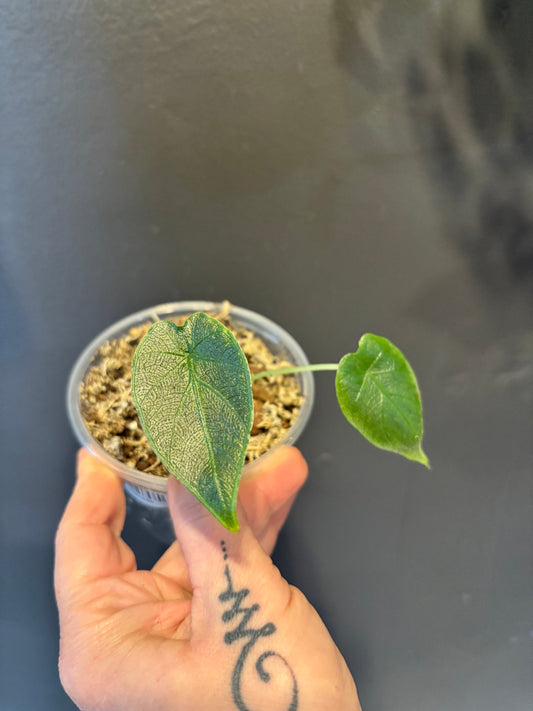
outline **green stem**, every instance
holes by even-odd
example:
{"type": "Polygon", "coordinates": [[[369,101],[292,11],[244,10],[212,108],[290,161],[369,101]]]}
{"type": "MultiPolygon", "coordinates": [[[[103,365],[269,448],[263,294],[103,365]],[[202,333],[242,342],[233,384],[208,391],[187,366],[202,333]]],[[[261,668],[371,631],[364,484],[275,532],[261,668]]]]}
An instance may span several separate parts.
{"type": "Polygon", "coordinates": [[[258,373],[252,374],[251,378],[252,382],[264,377],[288,374],[311,371],[330,370],[337,370],[339,363],[330,363],[328,364],[316,364],[304,366],[294,366],[270,370],[264,371],[258,373]]]}

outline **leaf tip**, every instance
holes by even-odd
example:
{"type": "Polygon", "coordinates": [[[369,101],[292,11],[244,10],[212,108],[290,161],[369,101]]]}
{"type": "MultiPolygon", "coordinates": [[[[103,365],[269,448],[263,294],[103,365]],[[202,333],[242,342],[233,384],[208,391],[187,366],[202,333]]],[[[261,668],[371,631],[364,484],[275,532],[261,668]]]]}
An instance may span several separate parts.
{"type": "Polygon", "coordinates": [[[427,456],[421,447],[417,452],[417,455],[415,460],[424,466],[429,470],[431,470],[431,465],[429,460],[427,456]]]}
{"type": "Polygon", "coordinates": [[[232,519],[224,521],[223,524],[227,530],[231,532],[231,533],[235,533],[239,532],[240,529],[240,525],[236,517],[232,518],[232,519]]]}

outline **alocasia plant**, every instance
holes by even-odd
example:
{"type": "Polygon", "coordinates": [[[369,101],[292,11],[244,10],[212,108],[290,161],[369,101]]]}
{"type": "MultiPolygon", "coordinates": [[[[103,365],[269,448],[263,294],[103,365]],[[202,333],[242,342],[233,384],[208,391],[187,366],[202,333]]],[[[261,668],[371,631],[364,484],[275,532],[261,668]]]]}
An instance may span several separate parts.
{"type": "Polygon", "coordinates": [[[336,370],[336,392],[341,409],[348,421],[375,446],[392,451],[428,466],[429,462],[421,446],[423,430],[421,398],[415,375],[402,353],[385,338],[366,333],[360,340],[357,351],[344,356],[338,364],[322,364],[285,368],[257,373],[251,376],[245,356],[231,331],[215,319],[203,313],[193,313],[181,327],[170,321],[158,321],[150,328],[136,349],[132,363],[132,395],[143,430],[154,451],[171,474],[181,481],[229,531],[237,531],[236,502],[239,483],[253,420],[252,380],[275,375],[313,370],[336,370]]]}

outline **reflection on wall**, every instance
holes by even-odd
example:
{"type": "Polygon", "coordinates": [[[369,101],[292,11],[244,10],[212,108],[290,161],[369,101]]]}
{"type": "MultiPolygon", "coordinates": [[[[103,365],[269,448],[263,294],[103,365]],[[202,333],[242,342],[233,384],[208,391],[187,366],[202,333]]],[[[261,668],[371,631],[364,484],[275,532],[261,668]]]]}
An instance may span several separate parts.
{"type": "Polygon", "coordinates": [[[528,0],[476,0],[476,2],[455,2],[444,7],[429,50],[425,56],[412,56],[406,72],[414,136],[421,148],[430,174],[438,186],[437,194],[440,205],[448,217],[450,236],[468,256],[472,268],[493,290],[521,284],[533,287],[533,63],[529,58],[533,36],[533,14],[528,0]]]}
{"type": "Polygon", "coordinates": [[[335,40],[337,60],[346,72],[355,79],[368,91],[375,94],[398,89],[398,65],[405,53],[405,47],[413,46],[426,26],[438,19],[440,3],[431,2],[427,0],[409,0],[401,2],[392,2],[388,0],[334,0],[332,8],[332,20],[336,35],[335,40]]]}
{"type": "Polygon", "coordinates": [[[381,97],[403,92],[411,117],[413,137],[428,170],[449,236],[467,257],[473,270],[483,281],[495,289],[533,282],[533,63],[529,57],[533,43],[533,16],[530,0],[406,0],[392,3],[385,0],[334,0],[332,12],[337,59],[346,74],[369,94],[381,97]]]}

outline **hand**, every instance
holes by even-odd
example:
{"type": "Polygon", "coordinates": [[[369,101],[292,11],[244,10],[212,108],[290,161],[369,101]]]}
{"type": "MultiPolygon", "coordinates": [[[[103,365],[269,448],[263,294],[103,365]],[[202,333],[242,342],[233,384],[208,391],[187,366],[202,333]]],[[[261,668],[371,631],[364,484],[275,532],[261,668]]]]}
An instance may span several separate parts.
{"type": "Polygon", "coordinates": [[[298,450],[286,447],[241,483],[238,512],[241,529],[236,535],[228,532],[172,477],[168,482],[169,506],[178,538],[150,571],[137,570],[134,554],[120,536],[125,517],[125,500],[120,479],[83,449],[78,455],[78,480],[57,532],[55,582],[61,629],[59,670],[66,692],[83,711],[360,711],[355,686],[345,663],[320,618],[301,593],[285,581],[269,559],[278,534],[308,470],[298,450]]]}

